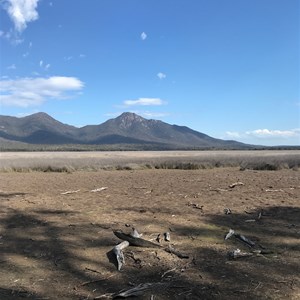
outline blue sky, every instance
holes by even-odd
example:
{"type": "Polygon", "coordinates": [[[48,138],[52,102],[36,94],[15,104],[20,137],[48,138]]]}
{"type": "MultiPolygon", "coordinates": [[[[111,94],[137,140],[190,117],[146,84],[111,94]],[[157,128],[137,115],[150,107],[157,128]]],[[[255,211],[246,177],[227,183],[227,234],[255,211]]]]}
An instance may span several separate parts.
{"type": "Polygon", "coordinates": [[[233,139],[247,143],[269,145],[300,145],[300,103],[299,0],[105,0],[0,0],[0,46],[1,62],[0,69],[0,114],[20,117],[40,111],[46,112],[61,122],[77,126],[101,123],[126,111],[134,112],[146,118],[158,119],[171,124],[184,125],[217,138],[233,139]]]}

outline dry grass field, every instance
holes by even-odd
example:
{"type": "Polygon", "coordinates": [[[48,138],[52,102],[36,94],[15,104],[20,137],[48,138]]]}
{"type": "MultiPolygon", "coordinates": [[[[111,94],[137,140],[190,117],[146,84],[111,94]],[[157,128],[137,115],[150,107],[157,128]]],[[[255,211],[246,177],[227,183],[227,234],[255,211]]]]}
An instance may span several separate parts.
{"type": "Polygon", "coordinates": [[[112,299],[122,290],[128,290],[141,284],[152,283],[137,299],[300,299],[300,173],[298,169],[300,156],[298,151],[272,152],[225,151],[221,152],[163,152],[5,153],[0,154],[0,299],[112,299]],[[129,234],[133,226],[142,234],[143,239],[157,243],[156,238],[160,234],[160,248],[130,246],[124,249],[125,264],[119,272],[111,249],[122,241],[114,235],[113,230],[120,229],[129,234]],[[229,228],[251,240],[255,245],[251,248],[234,236],[224,241],[229,228]],[[249,253],[248,256],[231,259],[227,253],[237,249],[249,253]],[[189,258],[181,258],[164,250],[169,244],[189,258]],[[170,232],[170,241],[163,241],[164,232],[170,232]]]}

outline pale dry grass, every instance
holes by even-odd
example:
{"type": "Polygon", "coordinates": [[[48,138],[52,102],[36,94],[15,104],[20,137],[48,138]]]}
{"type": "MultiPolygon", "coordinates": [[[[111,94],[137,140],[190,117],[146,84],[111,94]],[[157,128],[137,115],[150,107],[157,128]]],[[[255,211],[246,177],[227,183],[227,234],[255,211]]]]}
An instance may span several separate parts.
{"type": "Polygon", "coordinates": [[[114,151],[92,152],[0,152],[0,171],[14,171],[27,172],[32,171],[55,172],[72,172],[77,170],[96,171],[101,169],[118,170],[125,169],[129,170],[136,169],[209,169],[217,167],[238,167],[242,170],[248,169],[265,170],[292,169],[298,169],[300,162],[300,150],[289,150],[273,151],[263,150],[261,151],[114,151]]]}

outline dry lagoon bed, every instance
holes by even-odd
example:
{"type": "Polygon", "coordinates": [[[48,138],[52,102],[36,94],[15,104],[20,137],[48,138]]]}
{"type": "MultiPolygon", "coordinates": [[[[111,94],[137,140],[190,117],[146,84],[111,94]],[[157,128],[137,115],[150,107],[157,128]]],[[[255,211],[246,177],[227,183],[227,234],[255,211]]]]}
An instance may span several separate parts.
{"type": "Polygon", "coordinates": [[[134,299],[300,299],[300,181],[299,170],[285,169],[273,171],[241,170],[237,167],[219,168],[188,170],[162,169],[77,171],[69,172],[0,172],[0,299],[112,299],[122,290],[128,290],[141,284],[150,284],[134,299]],[[124,249],[125,264],[119,272],[111,249],[122,241],[114,235],[113,230],[119,229],[129,233],[133,227],[143,234],[142,238],[155,243],[160,233],[162,248],[140,247],[130,246],[124,249]],[[234,236],[224,241],[229,228],[251,240],[255,245],[251,248],[234,236]],[[227,253],[237,249],[249,253],[249,256],[230,259],[227,253]],[[182,253],[186,254],[189,258],[181,258],[164,250],[169,244],[182,253]],[[164,232],[170,232],[170,241],[163,241],[164,232]]]}

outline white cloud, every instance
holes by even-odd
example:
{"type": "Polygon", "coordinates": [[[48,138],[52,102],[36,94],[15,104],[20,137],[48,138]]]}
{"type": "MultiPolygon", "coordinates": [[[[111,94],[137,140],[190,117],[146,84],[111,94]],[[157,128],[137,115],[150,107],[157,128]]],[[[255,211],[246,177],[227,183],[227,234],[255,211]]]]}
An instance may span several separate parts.
{"type": "Polygon", "coordinates": [[[49,64],[48,64],[45,66],[45,70],[48,70],[49,69],[51,65],[49,64]]]}
{"type": "Polygon", "coordinates": [[[84,87],[84,83],[78,79],[74,77],[67,77],[53,76],[55,77],[43,78],[27,78],[12,80],[0,80],[0,105],[11,106],[25,107],[34,106],[40,105],[48,99],[64,99],[70,96],[70,92],[79,91],[84,87]]]}
{"type": "Polygon", "coordinates": [[[300,129],[282,130],[278,130],[260,129],[256,129],[258,130],[248,131],[245,133],[248,135],[258,137],[267,138],[278,137],[282,138],[295,137],[300,135],[300,129]]]}
{"type": "Polygon", "coordinates": [[[160,71],[157,75],[158,78],[161,79],[161,80],[166,78],[166,74],[165,74],[161,72],[160,71]]]}
{"type": "Polygon", "coordinates": [[[132,106],[136,105],[145,106],[157,106],[165,104],[165,101],[164,101],[159,98],[140,98],[136,100],[125,100],[124,103],[127,106],[132,106]]]}
{"type": "Polygon", "coordinates": [[[140,36],[142,40],[145,40],[147,38],[147,34],[144,32],[142,32],[140,36]]]}
{"type": "Polygon", "coordinates": [[[43,62],[42,59],[39,63],[39,66],[42,67],[43,66],[43,62]]]}
{"type": "Polygon", "coordinates": [[[1,2],[4,8],[13,22],[16,30],[19,34],[20,33],[26,29],[27,25],[27,23],[34,21],[38,19],[38,13],[36,9],[38,4],[39,0],[5,0],[1,2]]]}

